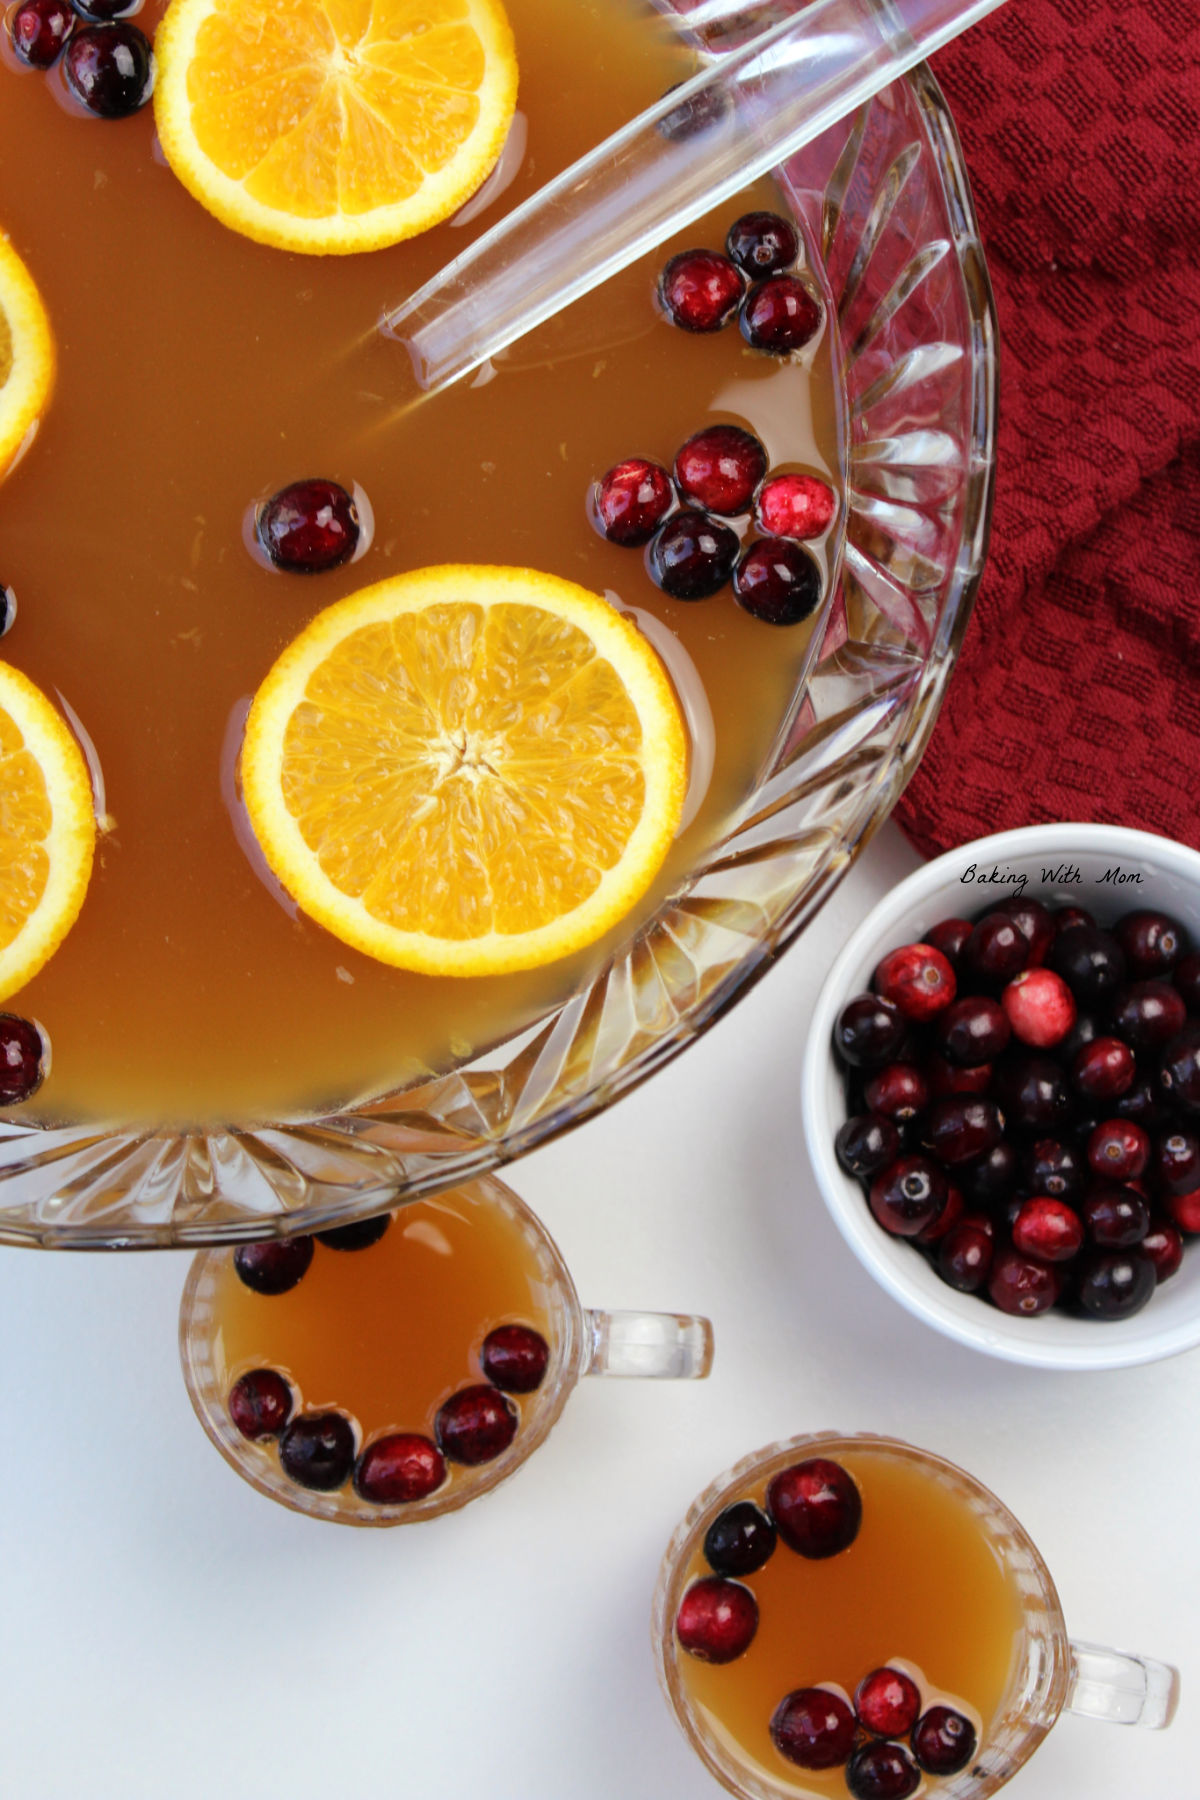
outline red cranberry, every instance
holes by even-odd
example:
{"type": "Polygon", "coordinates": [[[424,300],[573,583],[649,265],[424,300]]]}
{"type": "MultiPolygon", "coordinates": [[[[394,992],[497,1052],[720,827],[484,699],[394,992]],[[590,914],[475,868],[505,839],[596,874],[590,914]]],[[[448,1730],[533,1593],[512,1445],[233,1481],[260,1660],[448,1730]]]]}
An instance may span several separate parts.
{"type": "Polygon", "coordinates": [[[1021,1203],[1012,1230],[1013,1245],[1020,1253],[1048,1262],[1069,1261],[1082,1247],[1084,1240],[1083,1225],[1078,1215],[1063,1201],[1038,1195],[1021,1203]]]}
{"type": "Polygon", "coordinates": [[[1009,1314],[1033,1316],[1047,1310],[1054,1305],[1061,1291],[1061,1277],[1053,1267],[1012,1250],[1004,1250],[995,1259],[988,1284],[988,1291],[997,1308],[1009,1314]]]}
{"type": "Polygon", "coordinates": [[[781,1755],[797,1766],[813,1771],[830,1769],[845,1764],[854,1744],[855,1722],[853,1711],[840,1695],[822,1687],[807,1687],[790,1692],[777,1706],[771,1718],[769,1728],[772,1741],[781,1755]]]}
{"type": "Polygon", "coordinates": [[[758,211],[742,215],[731,226],[726,239],[726,249],[730,258],[753,279],[785,271],[797,260],[800,248],[799,233],[790,221],[772,212],[758,211]]]}
{"type": "Polygon", "coordinates": [[[1060,1043],[1074,1025],[1077,1015],[1075,1001],[1065,982],[1050,970],[1041,967],[1028,969],[1017,975],[1003,990],[1001,1003],[1018,1040],[1030,1046],[1048,1048],[1060,1043]]]}
{"type": "Polygon", "coordinates": [[[1089,1137],[1087,1148],[1087,1160],[1092,1170],[1101,1177],[1119,1182],[1127,1182],[1141,1177],[1149,1161],[1150,1139],[1144,1128],[1133,1122],[1119,1119],[1102,1122],[1089,1137]]]}
{"type": "Polygon", "coordinates": [[[70,35],[75,23],[75,14],[66,0],[23,0],[10,17],[9,25],[14,48],[21,61],[34,68],[44,70],[52,66],[70,35]]]}
{"type": "Polygon", "coordinates": [[[955,1170],[965,1195],[973,1206],[990,1206],[1005,1200],[1017,1186],[1019,1170],[1017,1154],[1012,1144],[1006,1139],[995,1145],[988,1153],[955,1170]]]}
{"type": "Polygon", "coordinates": [[[1129,1047],[1118,1038],[1104,1035],[1084,1044],[1076,1052],[1071,1063],[1071,1081],[1076,1090],[1088,1100],[1103,1102],[1117,1099],[1133,1085],[1136,1069],[1135,1059],[1129,1047]]]}
{"type": "Polygon", "coordinates": [[[868,1197],[871,1210],[877,1221],[889,1234],[902,1237],[914,1237],[937,1217],[946,1200],[947,1184],[941,1169],[927,1158],[913,1155],[901,1157],[875,1177],[871,1184],[868,1197]]]}
{"type": "Polygon", "coordinates": [[[257,1440],[277,1436],[290,1421],[295,1400],[290,1385],[278,1371],[270,1368],[259,1368],[247,1372],[237,1380],[230,1391],[228,1403],[229,1416],[237,1429],[246,1439],[257,1440]]]}
{"type": "Polygon", "coordinates": [[[842,1060],[853,1067],[876,1068],[896,1059],[905,1037],[906,1020],[892,1003],[873,994],[863,994],[852,999],[844,1006],[835,1024],[834,1037],[835,1047],[842,1060]]]}
{"type": "Polygon", "coordinates": [[[1012,919],[998,910],[984,916],[973,928],[964,948],[963,959],[965,966],[978,980],[998,986],[1008,982],[1027,967],[1030,951],[1029,942],[1012,919]]]}
{"type": "Polygon", "coordinates": [[[945,1098],[958,1094],[984,1095],[991,1086],[993,1067],[989,1062],[972,1068],[958,1068],[936,1052],[927,1058],[926,1071],[931,1097],[945,1098]]]}
{"type": "Polygon", "coordinates": [[[435,1418],[435,1436],[439,1448],[449,1460],[473,1466],[492,1460],[508,1448],[516,1432],[520,1416],[510,1402],[490,1384],[470,1386],[458,1391],[443,1403],[435,1418]]]}
{"type": "Polygon", "coordinates": [[[378,1505],[407,1504],[424,1499],[437,1490],[446,1479],[446,1465],[441,1452],[429,1438],[418,1434],[393,1433],[377,1439],[365,1449],[359,1458],[354,1473],[355,1490],[363,1500],[378,1505]]]}
{"type": "Polygon", "coordinates": [[[43,1033],[35,1022],[14,1014],[0,1011],[0,1106],[18,1104],[31,1098],[41,1086],[49,1066],[49,1047],[43,1033]]]}
{"type": "Polygon", "coordinates": [[[957,985],[953,969],[944,954],[931,945],[918,943],[902,946],[885,956],[875,970],[872,982],[875,991],[895,1004],[906,1018],[923,1023],[946,1009],[954,1001],[957,985]]]}
{"type": "Polygon", "coordinates": [[[1010,917],[1028,941],[1030,947],[1027,966],[1031,968],[1041,966],[1056,933],[1056,923],[1048,909],[1037,900],[1014,897],[1001,902],[994,910],[1010,917]]]}
{"type": "Polygon", "coordinates": [[[966,1203],[961,1188],[952,1183],[948,1183],[946,1200],[934,1220],[917,1234],[916,1241],[924,1245],[931,1245],[939,1242],[964,1215],[966,1203]]]}
{"type": "Polygon", "coordinates": [[[1165,1202],[1165,1207],[1176,1227],[1181,1231],[1190,1235],[1200,1233],[1200,1188],[1187,1194],[1167,1196],[1165,1202]]]}
{"type": "Polygon", "coordinates": [[[1153,1263],[1137,1249],[1107,1251],[1092,1257],[1083,1271],[1077,1294],[1079,1306],[1098,1319],[1117,1320],[1130,1317],[1148,1302],[1156,1287],[1156,1277],[1153,1263]]]}
{"type": "Polygon", "coordinates": [[[769,535],[804,541],[819,537],[829,528],[836,510],[835,495],[827,483],[813,476],[784,472],[765,482],[756,500],[755,517],[761,529],[769,535]]]}
{"type": "Polygon", "coordinates": [[[938,1044],[947,1060],[957,1066],[970,1067],[993,1061],[1008,1045],[1011,1035],[1011,1027],[1006,1014],[996,1001],[980,996],[970,996],[956,1001],[939,1016],[936,1029],[938,1044]]]}
{"type": "Polygon", "coordinates": [[[126,117],[140,109],[149,99],[154,85],[154,64],[149,41],[139,28],[128,22],[89,25],[74,32],[67,42],[63,62],[68,88],[88,111],[101,118],[114,120],[126,117]]]}
{"type": "Polygon", "coordinates": [[[710,1525],[704,1539],[704,1554],[710,1566],[717,1574],[727,1576],[744,1576],[755,1572],[768,1561],[776,1546],[776,1529],[770,1518],[750,1500],[730,1504],[710,1525]]]}
{"type": "Polygon", "coordinates": [[[624,547],[636,547],[647,543],[672,506],[674,494],[669,474],[659,464],[642,458],[631,458],[619,463],[607,471],[595,485],[592,494],[592,518],[599,532],[609,541],[624,547]]]}
{"type": "Polygon", "coordinates": [[[675,1623],[676,1634],[683,1649],[701,1661],[724,1665],[743,1654],[753,1640],[758,1624],[758,1608],[753,1593],[743,1585],[717,1576],[700,1578],[691,1584],[681,1600],[675,1623]]]}
{"type": "Polygon", "coordinates": [[[646,552],[647,568],[651,578],[665,593],[676,600],[693,601],[710,597],[728,582],[736,565],[740,549],[739,538],[730,527],[702,512],[683,510],[659,527],[646,552]]]}
{"type": "Polygon", "coordinates": [[[1079,1005],[1086,1009],[1104,1010],[1124,983],[1126,972],[1126,957],[1115,937],[1093,926],[1079,925],[1067,930],[1060,930],[1047,954],[1046,965],[1065,979],[1079,1005]]]}
{"type": "Polygon", "coordinates": [[[752,616],[764,622],[779,626],[795,625],[809,618],[819,605],[821,594],[821,576],[819,567],[809,552],[789,539],[768,538],[755,541],[741,558],[734,575],[734,594],[739,605],[752,616]]]}
{"type": "Polygon", "coordinates": [[[994,1250],[992,1239],[979,1223],[964,1219],[953,1227],[940,1244],[936,1265],[939,1274],[946,1283],[961,1292],[976,1292],[985,1284],[990,1273],[994,1250]]]}
{"type": "Polygon", "coordinates": [[[1171,1105],[1189,1117],[1200,1115],[1200,1021],[1190,1021],[1175,1039],[1169,1043],[1163,1053],[1159,1069],[1159,1089],[1171,1105]]]}
{"type": "Polygon", "coordinates": [[[543,1380],[549,1362],[549,1346],[545,1338],[533,1328],[520,1324],[507,1324],[493,1329],[484,1340],[481,1356],[482,1371],[491,1383],[505,1392],[523,1394],[535,1391],[543,1380]]]}
{"type": "Polygon", "coordinates": [[[881,1115],[901,1124],[909,1122],[925,1109],[929,1102],[928,1087],[924,1076],[915,1065],[900,1062],[887,1064],[866,1082],[863,1092],[864,1101],[872,1113],[881,1115]]]}
{"type": "Polygon", "coordinates": [[[381,1240],[391,1223],[391,1214],[386,1213],[315,1233],[317,1240],[327,1248],[341,1252],[354,1252],[369,1248],[381,1240]]]}
{"type": "Polygon", "coordinates": [[[1083,1164],[1073,1148],[1055,1139],[1039,1139],[1030,1146],[1024,1158],[1024,1173],[1030,1191],[1035,1194],[1069,1202],[1078,1198],[1083,1190],[1083,1164]]]}
{"type": "Polygon", "coordinates": [[[234,1252],[234,1268],[239,1279],[256,1293],[273,1296],[283,1294],[296,1286],[307,1271],[313,1256],[313,1239],[309,1236],[299,1236],[288,1239],[269,1240],[241,1245],[234,1252]]]}
{"type": "Polygon", "coordinates": [[[739,325],[744,339],[753,348],[781,356],[798,351],[811,341],[821,324],[821,308],[804,283],[794,276],[781,274],[769,278],[751,287],[739,308],[739,325]]]}
{"type": "Polygon", "coordinates": [[[325,572],[346,563],[354,554],[361,536],[359,515],[353,496],[337,483],[320,477],[298,481],[280,490],[258,509],[255,525],[261,548],[278,569],[306,575],[325,572]]]}
{"type": "Polygon", "coordinates": [[[995,1086],[996,1098],[1012,1126],[1044,1135],[1051,1135],[1068,1120],[1071,1109],[1063,1072],[1056,1063],[1047,1058],[1023,1055],[1015,1058],[997,1071],[995,1086]]]}
{"type": "Polygon", "coordinates": [[[1116,922],[1113,931],[1127,958],[1131,974],[1139,981],[1170,973],[1179,957],[1188,949],[1187,935],[1181,924],[1164,913],[1151,910],[1137,910],[1124,915],[1116,922]]]}
{"type": "Polygon", "coordinates": [[[742,275],[731,261],[719,253],[704,249],[684,251],[671,258],[665,266],[660,279],[659,294],[663,308],[671,322],[691,332],[708,333],[718,331],[730,320],[742,297],[745,285],[742,275]]]}
{"type": "Polygon", "coordinates": [[[912,1729],[920,1711],[920,1691],[911,1678],[898,1669],[885,1666],[874,1670],[860,1681],[855,1692],[854,1705],[859,1723],[867,1730],[880,1737],[903,1737],[912,1729]]]}
{"type": "Polygon", "coordinates": [[[896,1159],[900,1149],[900,1135],[892,1119],[873,1114],[861,1114],[847,1119],[838,1132],[835,1141],[835,1151],[839,1164],[846,1173],[856,1178],[869,1177],[896,1159]]]}
{"type": "Polygon", "coordinates": [[[789,1548],[808,1559],[823,1560],[844,1551],[856,1538],[861,1524],[862,1500],[856,1483],[843,1466],[828,1458],[809,1458],[774,1475],[768,1487],[767,1504],[780,1537],[789,1548]]]}
{"type": "Polygon", "coordinates": [[[1162,1046],[1183,1030],[1187,1020],[1187,1011],[1183,998],[1174,986],[1163,980],[1150,980],[1122,989],[1116,997],[1112,1013],[1112,1027],[1133,1047],[1140,1050],[1162,1046]]]}
{"type": "Polygon", "coordinates": [[[1129,1248],[1140,1243],[1149,1229],[1150,1211],[1146,1201],[1130,1187],[1106,1186],[1093,1189],[1082,1202],[1083,1219],[1092,1240],[1097,1246],[1106,1249],[1129,1248]]]}
{"type": "Polygon", "coordinates": [[[1154,1176],[1165,1193],[1186,1193],[1200,1187],[1200,1133],[1183,1127],[1177,1127],[1170,1132],[1159,1137],[1154,1146],[1153,1161],[1154,1176]]]}
{"type": "Polygon", "coordinates": [[[1141,1243],[1140,1250],[1151,1262],[1155,1271],[1156,1281],[1159,1285],[1176,1273],[1181,1264],[1183,1252],[1183,1239],[1178,1229],[1165,1221],[1154,1221],[1141,1243]]]}
{"type": "Polygon", "coordinates": [[[846,1783],[853,1800],[908,1800],[920,1784],[920,1772],[903,1746],[897,1743],[878,1740],[863,1745],[852,1756],[846,1769],[846,1783]]]}
{"type": "Polygon", "coordinates": [[[950,918],[939,922],[924,933],[925,941],[944,955],[958,973],[965,946],[970,937],[973,927],[969,921],[957,918],[950,918]]]}
{"type": "Polygon", "coordinates": [[[342,1486],[352,1473],[356,1454],[355,1430],[351,1422],[343,1413],[329,1411],[317,1413],[301,1413],[287,1425],[280,1439],[279,1450],[280,1463],[286,1475],[301,1486],[321,1492],[332,1491],[342,1486]]]}
{"type": "Polygon", "coordinates": [[[750,510],[755,490],[767,471],[767,455],[759,440],[739,427],[726,424],[707,428],[686,441],[675,457],[674,476],[682,497],[713,513],[729,516],[743,514],[750,510]]]}
{"type": "Polygon", "coordinates": [[[989,1100],[970,1096],[960,1096],[938,1101],[930,1108],[923,1136],[924,1145],[945,1167],[954,1167],[986,1155],[1000,1143],[1003,1133],[1003,1119],[995,1103],[989,1100]]]}
{"type": "Polygon", "coordinates": [[[1190,952],[1179,959],[1172,973],[1171,980],[1183,999],[1188,1013],[1193,1014],[1200,1013],[1200,953],[1190,952]]]}
{"type": "Polygon", "coordinates": [[[937,1705],[928,1709],[918,1721],[912,1735],[912,1748],[920,1767],[930,1774],[944,1776],[955,1774],[965,1767],[975,1753],[977,1738],[975,1727],[960,1713],[944,1705],[937,1705]]]}

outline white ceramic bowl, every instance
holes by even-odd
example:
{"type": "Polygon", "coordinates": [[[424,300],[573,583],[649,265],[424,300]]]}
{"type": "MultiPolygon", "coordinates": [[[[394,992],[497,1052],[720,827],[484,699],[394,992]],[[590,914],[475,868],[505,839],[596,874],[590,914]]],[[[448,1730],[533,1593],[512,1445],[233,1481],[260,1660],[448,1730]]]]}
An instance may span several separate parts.
{"type": "Polygon", "coordinates": [[[965,1345],[1003,1359],[1044,1368],[1078,1370],[1135,1365],[1175,1354],[1200,1344],[1200,1244],[1186,1248],[1182,1266],[1139,1313],[1126,1321],[1098,1322],[1054,1310],[1033,1318],[1009,1316],[979,1298],[949,1288],[917,1249],[880,1229],[870,1212],[860,1185],[840,1170],[833,1139],[848,1113],[843,1078],[832,1049],[833,1025],[845,1001],[867,989],[874,969],[887,950],[917,940],[942,917],[973,917],[993,902],[1020,892],[1019,877],[1027,878],[1024,893],[1054,905],[1078,903],[1104,924],[1133,908],[1161,908],[1185,924],[1200,947],[1200,854],[1165,838],[1118,827],[1074,823],[1023,828],[972,842],[933,861],[897,886],[859,925],[832,967],[813,1011],[802,1076],[803,1114],[810,1155],[823,1198],[848,1245],[881,1286],[915,1316],[965,1345]],[[1101,880],[1112,869],[1141,881],[1101,880]],[[977,879],[994,871],[997,879],[986,884],[977,879]]]}

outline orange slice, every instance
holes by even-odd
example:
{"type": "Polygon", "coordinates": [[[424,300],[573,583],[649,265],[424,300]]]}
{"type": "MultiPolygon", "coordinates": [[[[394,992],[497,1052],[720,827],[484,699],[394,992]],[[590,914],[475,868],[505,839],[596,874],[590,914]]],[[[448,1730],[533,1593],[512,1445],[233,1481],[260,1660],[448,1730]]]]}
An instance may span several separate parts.
{"type": "Polygon", "coordinates": [[[55,370],[54,341],[45,309],[29,271],[4,235],[0,232],[0,477],[8,470],[33,433],[49,401],[55,370]]]}
{"type": "Polygon", "coordinates": [[[172,0],[154,39],[157,69],[154,103],[159,136],[168,162],[189,191],[223,223],[255,240],[286,249],[316,253],[345,253],[379,248],[425,230],[458,209],[484,180],[499,156],[516,106],[517,68],[511,30],[499,0],[172,0]]]}
{"type": "Polygon", "coordinates": [[[251,821],[268,862],[302,909],[346,943],[388,964],[443,975],[494,974],[542,965],[593,942],[632,909],[657,874],[678,826],[686,790],[687,740],[677,700],[658,656],[637,629],[597,596],[556,576],[523,569],[447,566],[408,573],[367,588],[320,613],[283,654],[258,691],[248,719],[242,757],[243,792],[251,821]]]}
{"type": "Polygon", "coordinates": [[[87,889],[93,858],[95,831],[91,785],[82,753],[62,718],[40,690],[15,668],[0,662],[0,1000],[24,986],[51,956],[78,915],[87,889]]]}

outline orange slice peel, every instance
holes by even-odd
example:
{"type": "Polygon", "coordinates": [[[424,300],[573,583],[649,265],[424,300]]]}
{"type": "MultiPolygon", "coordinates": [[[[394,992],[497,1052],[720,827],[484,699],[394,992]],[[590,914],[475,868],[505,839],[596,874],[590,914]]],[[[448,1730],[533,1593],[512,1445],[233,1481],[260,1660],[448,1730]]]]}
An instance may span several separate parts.
{"type": "Polygon", "coordinates": [[[55,367],[54,341],[46,311],[31,274],[5,235],[0,232],[0,477],[7,473],[32,436],[48,404],[53,386],[55,367]]]}

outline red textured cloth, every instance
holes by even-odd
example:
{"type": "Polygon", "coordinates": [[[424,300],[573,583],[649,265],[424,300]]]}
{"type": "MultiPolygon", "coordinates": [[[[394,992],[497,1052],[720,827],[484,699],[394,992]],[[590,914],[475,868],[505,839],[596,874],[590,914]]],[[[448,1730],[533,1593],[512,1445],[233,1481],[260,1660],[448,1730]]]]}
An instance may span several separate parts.
{"type": "Polygon", "coordinates": [[[896,813],[916,847],[931,855],[988,832],[1043,820],[1094,820],[1143,827],[1200,846],[1200,2],[1191,0],[1012,0],[933,61],[961,134],[996,295],[1001,341],[998,475],[990,554],[976,609],[929,748],[896,813]]]}

